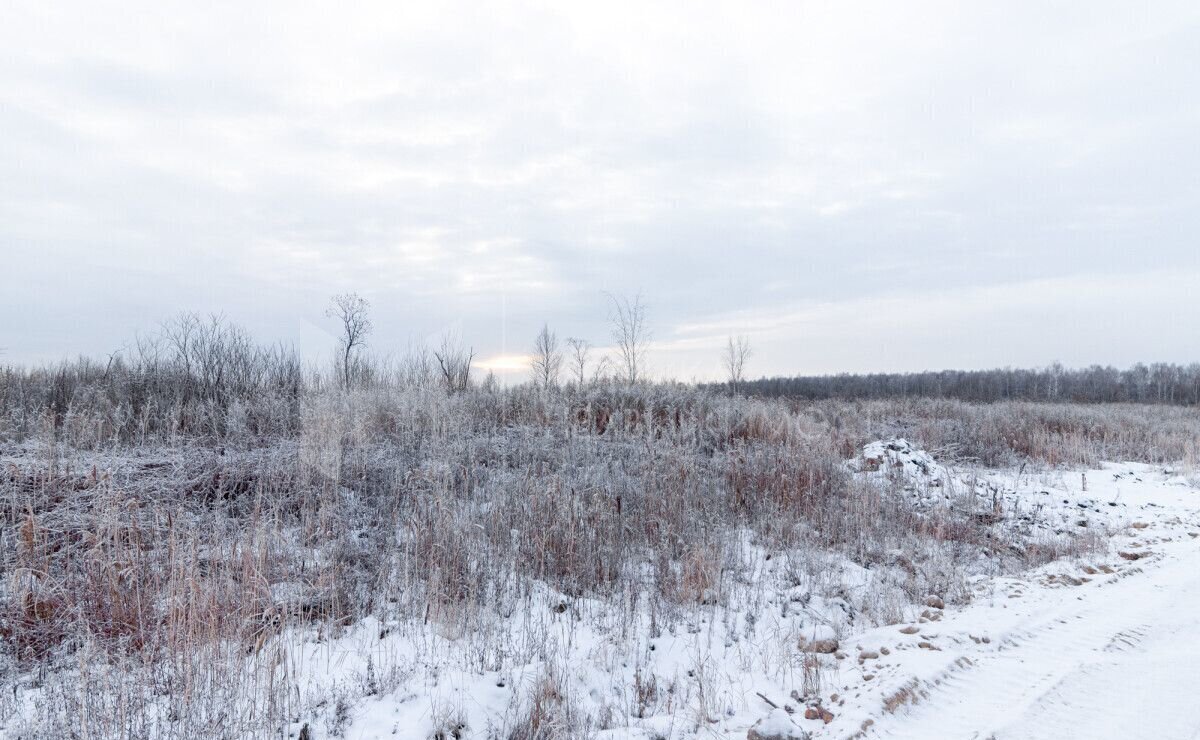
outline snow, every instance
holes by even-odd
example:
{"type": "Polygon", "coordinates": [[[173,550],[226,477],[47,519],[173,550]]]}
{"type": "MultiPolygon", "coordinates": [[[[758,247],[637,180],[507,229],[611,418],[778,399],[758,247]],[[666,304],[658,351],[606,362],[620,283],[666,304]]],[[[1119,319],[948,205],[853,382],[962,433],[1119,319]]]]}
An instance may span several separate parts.
{"type": "MultiPolygon", "coordinates": [[[[515,670],[462,669],[462,640],[432,629],[418,635],[402,628],[379,640],[384,624],[361,624],[339,639],[308,645],[303,667],[324,681],[362,682],[362,655],[371,655],[375,672],[400,665],[407,674],[397,689],[359,700],[348,711],[346,738],[428,738],[449,727],[465,738],[488,738],[528,708],[528,698],[551,674],[575,707],[596,714],[616,696],[624,696],[623,715],[593,730],[596,737],[611,739],[702,736],[718,738],[833,737],[927,738],[1200,737],[1200,707],[1189,689],[1200,648],[1200,566],[1200,492],[1176,471],[1137,464],[1107,464],[1099,470],[1028,475],[1021,471],[988,471],[965,480],[902,440],[867,446],[863,475],[902,474],[923,497],[947,487],[977,487],[989,510],[1003,511],[1003,526],[1086,527],[1121,533],[1088,558],[1053,562],[1019,578],[973,578],[973,603],[961,608],[919,608],[903,623],[845,634],[844,604],[800,591],[780,595],[795,608],[787,617],[767,598],[751,631],[745,621],[754,610],[702,610],[688,629],[654,636],[647,625],[636,627],[631,649],[600,627],[607,604],[574,598],[565,613],[551,607],[566,598],[547,589],[533,595],[523,623],[518,616],[496,626],[513,645],[517,634],[537,634],[537,645],[524,645],[528,660],[515,670]],[[814,657],[797,646],[841,634],[839,655],[818,654],[820,696],[799,696],[804,660],[814,657]],[[639,700],[631,694],[636,682],[654,680],[658,687],[639,700]],[[813,706],[832,712],[831,722],[803,717],[813,706]]],[[[857,565],[829,562],[851,584],[857,565]]]]}
{"type": "Polygon", "coordinates": [[[754,724],[747,736],[752,740],[804,740],[810,736],[793,721],[792,717],[783,708],[776,708],[766,717],[754,724]]]}
{"type": "MultiPolygon", "coordinates": [[[[1056,560],[1018,577],[975,576],[968,581],[970,604],[906,606],[899,623],[867,629],[852,619],[854,593],[867,593],[873,572],[836,555],[814,553],[813,572],[845,589],[841,596],[817,593],[807,584],[776,590],[748,588],[745,603],[698,607],[685,613],[681,628],[663,628],[620,614],[611,601],[572,597],[538,585],[512,610],[465,628],[451,621],[364,620],[335,634],[287,633],[289,670],[306,680],[311,696],[334,696],[319,717],[302,717],[288,729],[294,738],[306,723],[316,738],[474,738],[503,737],[513,721],[530,711],[531,697],[552,683],[563,706],[594,719],[589,736],[607,740],[666,738],[1028,738],[1200,738],[1200,706],[1192,690],[1200,643],[1200,491],[1184,471],[1141,464],[1109,463],[1090,471],[954,470],[902,439],[870,444],[852,467],[865,478],[891,484],[929,506],[965,505],[998,518],[994,526],[1036,532],[1095,531],[1097,547],[1087,556],[1056,560]],[[816,641],[836,641],[837,647],[808,652],[816,641]]],[[[746,538],[745,555],[765,575],[778,566],[746,538]]]]}
{"type": "MultiPolygon", "coordinates": [[[[623,715],[594,730],[599,738],[704,737],[804,737],[957,738],[1185,738],[1200,737],[1200,708],[1190,688],[1200,644],[1200,538],[1200,494],[1184,476],[1170,470],[1135,464],[1109,464],[1098,470],[1030,476],[1017,471],[989,471],[969,483],[992,493],[1009,520],[1037,507],[1039,527],[1087,526],[1121,532],[1090,558],[1053,562],[1019,578],[974,578],[972,603],[962,608],[918,608],[904,623],[846,634],[837,600],[796,593],[780,595],[796,609],[785,618],[776,605],[760,609],[754,631],[746,629],[747,612],[714,608],[699,613],[689,629],[655,636],[642,624],[630,649],[600,627],[607,604],[576,598],[564,613],[551,607],[566,597],[545,589],[533,595],[524,622],[517,616],[495,627],[510,634],[499,642],[513,645],[517,634],[538,635],[520,669],[500,671],[462,669],[462,641],[452,632],[397,630],[380,640],[387,624],[361,624],[339,639],[306,645],[299,669],[316,676],[315,683],[361,684],[365,654],[378,674],[399,667],[407,673],[396,689],[356,701],[348,710],[346,738],[430,738],[438,729],[455,728],[463,738],[488,738],[527,709],[528,698],[551,674],[576,708],[597,713],[615,696],[624,696],[623,715]],[[818,653],[820,696],[798,696],[806,654],[797,645],[842,634],[838,656],[818,653]],[[804,718],[805,709],[817,706],[833,713],[831,722],[804,718]],[[639,701],[629,687],[653,679],[658,686],[639,701]],[[1117,553],[1145,556],[1130,561],[1117,553]]],[[[927,484],[936,475],[947,485],[967,485],[912,447],[882,445],[869,449],[893,468],[927,484]]],[[[842,578],[852,583],[855,566],[841,562],[842,578]]]]}
{"type": "MultiPolygon", "coordinates": [[[[1052,491],[1063,512],[1086,509],[1095,516],[1127,524],[1110,549],[1086,561],[1052,563],[1023,578],[978,580],[976,601],[966,608],[946,611],[941,619],[915,624],[915,634],[905,634],[898,625],[856,635],[851,642],[891,652],[840,674],[843,699],[835,726],[812,729],[814,738],[846,736],[848,729],[859,729],[866,738],[1200,738],[1200,704],[1194,701],[1193,676],[1200,654],[1200,519],[1200,495],[1181,475],[1144,465],[1110,465],[1081,475],[1061,476],[1052,491]],[[1119,552],[1146,556],[1130,561],[1119,552]]],[[[1032,485],[1033,496],[1043,497],[1042,485],[1032,485]]]]}

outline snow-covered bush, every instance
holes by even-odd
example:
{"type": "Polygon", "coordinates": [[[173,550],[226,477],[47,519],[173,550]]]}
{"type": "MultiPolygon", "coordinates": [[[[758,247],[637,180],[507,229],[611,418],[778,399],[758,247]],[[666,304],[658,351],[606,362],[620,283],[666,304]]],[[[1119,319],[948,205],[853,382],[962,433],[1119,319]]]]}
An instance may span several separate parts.
{"type": "MultiPolygon", "coordinates": [[[[102,367],[81,363],[49,370],[0,372],[0,659],[10,682],[1,686],[0,724],[23,737],[276,737],[282,727],[342,727],[346,702],[405,688],[409,675],[436,676],[454,661],[478,673],[539,669],[541,678],[512,713],[509,736],[577,736],[592,724],[629,722],[630,706],[691,702],[698,723],[719,707],[702,665],[681,679],[637,673],[648,639],[693,632],[704,619],[729,646],[755,633],[765,615],[799,609],[827,615],[804,634],[777,633],[777,670],[784,671],[801,637],[836,635],[850,625],[895,621],[930,593],[965,599],[964,579],[984,561],[990,572],[1017,569],[1083,545],[1070,535],[1035,541],[1017,529],[1001,530],[953,486],[942,484],[942,458],[1051,465],[1117,457],[1158,460],[1195,458],[1198,418],[1190,409],[880,401],[800,404],[740,398],[677,384],[592,383],[581,388],[476,388],[451,394],[432,382],[381,379],[350,391],[300,371],[284,356],[254,353],[242,347],[229,356],[251,358],[262,371],[214,383],[175,364],[102,367]],[[632,700],[579,706],[547,649],[547,620],[558,619],[618,644],[632,700]],[[391,656],[368,648],[372,677],[331,681],[297,662],[306,644],[368,639],[385,645],[399,639],[408,647],[391,656]],[[902,435],[912,443],[867,452],[862,446],[902,435]],[[906,475],[869,476],[869,459],[906,475]],[[918,472],[926,478],[917,497],[909,484],[918,472]]],[[[474,722],[456,711],[447,713],[444,733],[474,722]]]]}

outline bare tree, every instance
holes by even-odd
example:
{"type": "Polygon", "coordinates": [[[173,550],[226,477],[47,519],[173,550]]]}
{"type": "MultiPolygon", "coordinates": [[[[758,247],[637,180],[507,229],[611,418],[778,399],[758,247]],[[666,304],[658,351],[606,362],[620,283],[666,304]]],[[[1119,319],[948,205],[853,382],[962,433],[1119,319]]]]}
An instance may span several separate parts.
{"type": "Polygon", "coordinates": [[[342,355],[341,361],[345,389],[350,389],[354,362],[357,354],[366,344],[366,339],[373,329],[373,325],[368,314],[369,302],[355,293],[335,295],[331,300],[331,305],[326,311],[326,316],[337,319],[341,325],[339,340],[342,355]]]}
{"type": "Polygon", "coordinates": [[[464,348],[461,342],[455,334],[449,332],[443,336],[440,349],[433,353],[438,364],[446,390],[450,393],[460,392],[468,389],[470,384],[470,371],[473,358],[473,349],[464,348]]]}
{"type": "Polygon", "coordinates": [[[723,357],[723,364],[727,372],[730,384],[734,392],[738,391],[744,379],[744,372],[747,360],[753,354],[748,339],[743,334],[736,337],[730,335],[723,357]]]}
{"type": "Polygon", "coordinates": [[[559,375],[563,361],[563,355],[559,348],[557,336],[544,324],[535,341],[531,361],[531,366],[534,384],[548,389],[557,385],[559,375]]]}
{"type": "Polygon", "coordinates": [[[586,377],[585,373],[591,350],[591,344],[586,340],[572,337],[566,340],[570,353],[568,359],[571,372],[578,386],[582,387],[585,383],[586,377]]]}
{"type": "Polygon", "coordinates": [[[610,317],[612,336],[617,348],[625,380],[634,385],[644,378],[645,370],[645,358],[650,339],[650,333],[646,323],[646,309],[639,293],[631,300],[627,297],[619,298],[611,294],[607,294],[613,305],[610,317]]]}
{"type": "Polygon", "coordinates": [[[601,355],[595,364],[592,375],[592,382],[597,383],[603,380],[610,378],[610,372],[613,366],[611,359],[606,355],[601,355]]]}
{"type": "MultiPolygon", "coordinates": [[[[161,334],[175,352],[175,361],[186,378],[192,378],[192,364],[194,339],[200,330],[201,321],[199,315],[192,313],[182,313],[163,323],[161,334]]],[[[191,389],[185,388],[185,398],[187,392],[191,389]]]]}

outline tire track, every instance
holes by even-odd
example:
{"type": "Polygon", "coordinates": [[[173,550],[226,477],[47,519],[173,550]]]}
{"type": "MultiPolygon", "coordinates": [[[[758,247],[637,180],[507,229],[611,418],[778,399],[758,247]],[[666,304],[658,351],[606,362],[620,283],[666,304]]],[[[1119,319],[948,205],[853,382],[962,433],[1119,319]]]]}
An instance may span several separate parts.
{"type": "Polygon", "coordinates": [[[930,738],[969,739],[1111,737],[1200,738],[1200,704],[1189,691],[1200,657],[1200,554],[1195,547],[1171,550],[1174,556],[1139,563],[1136,573],[1079,591],[1079,599],[1059,599],[1024,618],[1024,623],[988,645],[966,649],[969,661],[958,661],[933,680],[912,683],[912,701],[904,701],[893,713],[881,712],[864,734],[868,737],[922,740],[930,738]]]}

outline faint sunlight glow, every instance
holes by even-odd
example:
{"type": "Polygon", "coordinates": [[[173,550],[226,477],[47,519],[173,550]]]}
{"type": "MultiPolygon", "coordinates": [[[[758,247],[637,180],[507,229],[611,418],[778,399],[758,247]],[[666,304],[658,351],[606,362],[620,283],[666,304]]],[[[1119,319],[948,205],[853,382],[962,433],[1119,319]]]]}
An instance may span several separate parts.
{"type": "Polygon", "coordinates": [[[526,371],[530,369],[531,356],[522,354],[498,354],[476,362],[476,366],[481,369],[498,373],[513,373],[526,371]]]}

